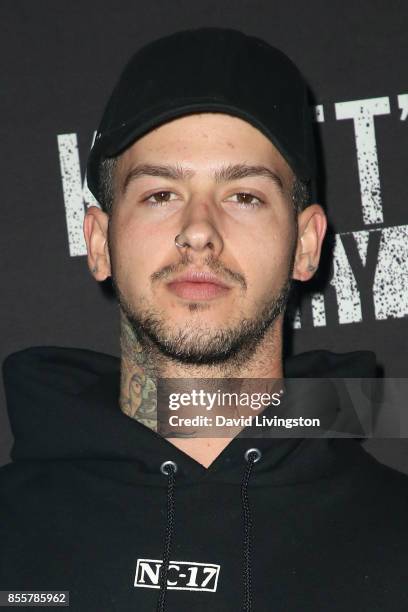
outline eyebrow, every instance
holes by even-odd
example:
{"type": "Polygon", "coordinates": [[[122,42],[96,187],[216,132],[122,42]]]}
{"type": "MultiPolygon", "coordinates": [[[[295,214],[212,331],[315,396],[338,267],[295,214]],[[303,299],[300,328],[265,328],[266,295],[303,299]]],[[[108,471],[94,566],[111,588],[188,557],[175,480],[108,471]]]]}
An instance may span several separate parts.
{"type": "MultiPolygon", "coordinates": [[[[231,164],[214,170],[213,177],[217,184],[250,177],[264,177],[270,179],[283,195],[283,182],[277,173],[265,166],[261,165],[235,164],[231,164]]],[[[122,192],[124,194],[132,181],[145,176],[152,176],[165,178],[175,180],[187,180],[196,175],[193,170],[176,165],[166,165],[140,164],[131,169],[128,173],[123,183],[122,192]]]]}

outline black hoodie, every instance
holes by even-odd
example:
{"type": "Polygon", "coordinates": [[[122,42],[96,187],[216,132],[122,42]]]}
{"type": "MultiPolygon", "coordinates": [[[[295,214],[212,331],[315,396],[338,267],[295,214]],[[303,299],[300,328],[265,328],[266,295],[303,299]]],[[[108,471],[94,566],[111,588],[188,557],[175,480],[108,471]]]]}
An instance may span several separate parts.
{"type": "MultiPolygon", "coordinates": [[[[3,369],[10,421],[15,440],[12,452],[13,463],[0,468],[0,590],[27,591],[70,591],[70,609],[74,612],[210,612],[406,612],[408,608],[408,477],[376,461],[355,439],[317,438],[235,438],[207,469],[157,434],[123,413],[118,404],[120,363],[117,358],[87,350],[49,347],[37,347],[14,353],[5,360],[3,369]],[[175,462],[177,471],[161,469],[165,461],[175,462]],[[254,453],[244,456],[251,447],[259,448],[261,457],[254,453]]],[[[374,377],[376,360],[368,351],[338,355],[318,350],[292,358],[285,363],[286,377],[374,377]]]]}

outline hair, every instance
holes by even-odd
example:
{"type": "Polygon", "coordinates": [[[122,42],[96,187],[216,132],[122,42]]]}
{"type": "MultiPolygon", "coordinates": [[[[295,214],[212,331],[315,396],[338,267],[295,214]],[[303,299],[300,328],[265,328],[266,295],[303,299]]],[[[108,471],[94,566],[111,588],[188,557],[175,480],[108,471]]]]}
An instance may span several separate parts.
{"type": "Polygon", "coordinates": [[[106,158],[101,160],[99,164],[99,173],[98,200],[103,210],[110,216],[112,211],[114,196],[114,190],[113,186],[114,180],[114,172],[117,163],[118,157],[114,157],[110,158],[106,158]]]}
{"type": "MultiPolygon", "coordinates": [[[[99,185],[98,200],[103,210],[110,216],[112,212],[114,197],[114,173],[118,157],[104,158],[99,165],[99,185]]],[[[311,190],[310,181],[304,181],[295,176],[292,186],[292,192],[291,196],[295,214],[299,213],[311,203],[311,190]]]]}
{"type": "Polygon", "coordinates": [[[295,176],[292,186],[292,200],[295,213],[299,213],[312,203],[311,180],[305,181],[295,176]]]}

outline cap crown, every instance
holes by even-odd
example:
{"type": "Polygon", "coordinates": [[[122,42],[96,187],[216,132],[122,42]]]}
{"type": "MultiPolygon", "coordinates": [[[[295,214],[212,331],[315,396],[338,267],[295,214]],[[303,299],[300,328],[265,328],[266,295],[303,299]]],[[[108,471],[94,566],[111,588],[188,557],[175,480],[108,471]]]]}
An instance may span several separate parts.
{"type": "Polygon", "coordinates": [[[298,177],[307,180],[315,176],[315,154],[312,130],[312,120],[305,83],[298,69],[286,55],[262,40],[235,30],[218,28],[202,28],[179,32],[152,42],[140,49],[130,60],[124,69],[105,109],[88,162],[87,172],[88,184],[95,196],[99,198],[99,164],[101,159],[118,155],[140,137],[155,127],[177,117],[198,112],[221,112],[237,116],[249,122],[265,134],[276,146],[298,177]]]}

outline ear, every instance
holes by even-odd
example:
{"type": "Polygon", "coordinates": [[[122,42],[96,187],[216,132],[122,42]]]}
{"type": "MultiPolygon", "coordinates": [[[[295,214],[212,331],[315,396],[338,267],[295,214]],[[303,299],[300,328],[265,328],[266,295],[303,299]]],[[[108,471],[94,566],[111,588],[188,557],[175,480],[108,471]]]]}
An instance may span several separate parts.
{"type": "Polygon", "coordinates": [[[108,245],[108,234],[109,216],[97,206],[90,206],[87,210],[84,220],[83,228],[87,249],[87,256],[89,269],[96,280],[102,281],[111,275],[111,269],[108,245]]]}
{"type": "Polygon", "coordinates": [[[313,276],[318,267],[321,251],[322,244],[327,228],[327,219],[322,207],[317,204],[312,204],[298,214],[298,237],[293,274],[294,279],[302,281],[307,281],[313,276]]]}

